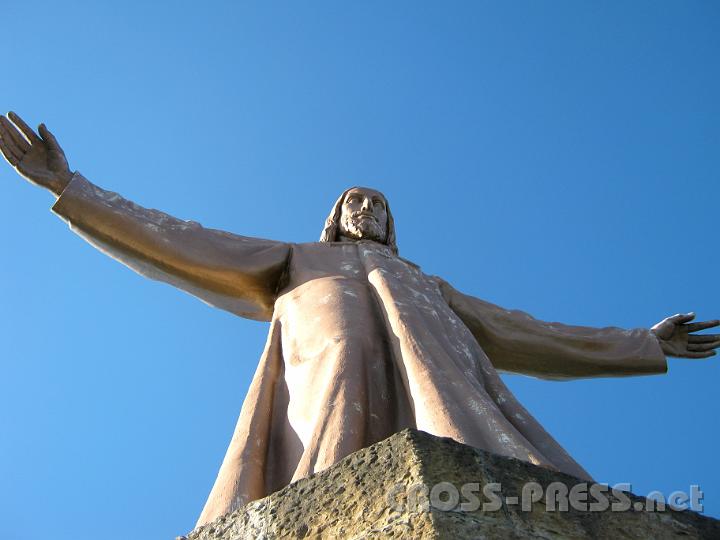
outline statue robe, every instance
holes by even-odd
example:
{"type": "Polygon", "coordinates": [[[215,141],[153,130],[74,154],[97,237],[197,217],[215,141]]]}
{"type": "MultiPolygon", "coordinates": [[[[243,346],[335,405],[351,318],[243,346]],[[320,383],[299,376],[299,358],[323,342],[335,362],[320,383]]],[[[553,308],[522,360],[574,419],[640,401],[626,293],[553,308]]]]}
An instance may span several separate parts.
{"type": "Polygon", "coordinates": [[[204,524],[253,500],[261,498],[294,481],[327,468],[353,452],[409,427],[590,480],[589,476],[515,399],[498,375],[497,370],[553,379],[650,374],[666,372],[666,359],[650,330],[598,329],[542,322],[520,311],[510,311],[460,293],[439,278],[426,275],[415,265],[393,254],[386,246],[371,242],[286,243],[246,237],[215,230],[142,207],[98,188],[77,173],[52,209],[93,245],[145,276],[174,285],[216,306],[246,318],[270,321],[268,339],[245,401],[232,440],[198,524],[204,524]]]}

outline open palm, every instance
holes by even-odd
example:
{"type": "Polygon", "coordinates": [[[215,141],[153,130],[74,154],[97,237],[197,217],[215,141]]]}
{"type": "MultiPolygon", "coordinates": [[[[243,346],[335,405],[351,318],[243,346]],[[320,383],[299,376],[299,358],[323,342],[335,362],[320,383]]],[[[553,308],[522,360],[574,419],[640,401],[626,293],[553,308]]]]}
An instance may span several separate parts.
{"type": "Polygon", "coordinates": [[[7,117],[0,115],[0,150],[7,161],[24,177],[30,181],[59,195],[72,177],[65,154],[55,138],[42,123],[39,127],[39,135],[32,130],[17,114],[10,112],[7,117]]]}
{"type": "Polygon", "coordinates": [[[720,321],[716,320],[693,323],[689,323],[696,317],[693,312],[684,314],[677,314],[667,318],[652,327],[651,331],[656,335],[665,354],[669,356],[689,358],[707,358],[716,354],[714,349],[720,346],[720,335],[714,334],[699,335],[691,333],[719,326],[720,321]]]}

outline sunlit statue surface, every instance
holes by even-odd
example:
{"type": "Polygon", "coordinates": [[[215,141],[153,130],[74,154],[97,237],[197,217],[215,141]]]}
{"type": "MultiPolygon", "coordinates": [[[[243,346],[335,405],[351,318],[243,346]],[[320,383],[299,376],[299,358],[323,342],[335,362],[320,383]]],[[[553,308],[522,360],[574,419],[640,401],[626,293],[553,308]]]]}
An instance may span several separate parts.
{"type": "Polygon", "coordinates": [[[197,524],[203,524],[308,475],[323,470],[353,452],[409,427],[587,479],[591,476],[571,458],[514,397],[497,374],[499,370],[550,379],[640,375],[666,372],[666,357],[707,358],[720,344],[719,335],[698,335],[691,333],[719,325],[720,321],[692,323],[693,313],[670,316],[650,329],[592,328],[542,322],[520,311],[510,311],[459,292],[442,279],[424,274],[418,266],[399,257],[392,215],[386,198],[377,190],[355,187],[341,194],[324,225],[320,241],[296,244],[246,237],[211,229],[139,206],[94,185],[77,172],[71,172],[61,147],[43,124],[36,133],[15,114],[0,118],[0,150],[9,163],[24,177],[58,196],[53,211],[93,245],[141,274],[171,284],[238,316],[270,322],[268,339],[219,474],[197,524]]]}

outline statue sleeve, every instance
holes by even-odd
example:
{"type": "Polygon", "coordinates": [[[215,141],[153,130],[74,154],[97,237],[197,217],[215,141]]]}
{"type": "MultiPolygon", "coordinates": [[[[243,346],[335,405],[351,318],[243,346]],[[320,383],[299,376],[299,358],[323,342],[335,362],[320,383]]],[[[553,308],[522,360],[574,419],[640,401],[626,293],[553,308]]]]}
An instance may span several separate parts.
{"type": "Polygon", "coordinates": [[[196,222],[180,220],[156,210],[143,208],[114,193],[100,189],[77,173],[51,209],[69,224],[72,229],[97,248],[144,276],[171,284],[196,296],[205,302],[243,317],[259,320],[270,320],[278,287],[288,267],[291,250],[290,244],[241,236],[203,227],[196,222]]]}
{"type": "Polygon", "coordinates": [[[667,372],[667,361],[655,336],[647,329],[626,330],[614,327],[595,328],[540,321],[519,310],[507,310],[495,305],[461,293],[444,281],[439,280],[442,293],[451,308],[465,324],[498,370],[557,380],[580,378],[630,376],[663,373],[667,372]]]}

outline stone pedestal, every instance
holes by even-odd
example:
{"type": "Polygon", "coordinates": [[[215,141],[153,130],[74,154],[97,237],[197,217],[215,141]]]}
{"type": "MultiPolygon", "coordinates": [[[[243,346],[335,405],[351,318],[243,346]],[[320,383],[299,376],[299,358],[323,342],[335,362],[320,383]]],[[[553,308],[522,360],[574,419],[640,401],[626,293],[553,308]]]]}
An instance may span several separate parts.
{"type": "Polygon", "coordinates": [[[263,499],[256,501],[190,533],[186,540],[284,539],[293,538],[361,539],[378,538],[487,539],[676,538],[720,539],[720,521],[686,510],[646,511],[648,500],[628,494],[616,496],[598,486],[584,497],[583,481],[520,461],[491,454],[459,443],[414,430],[405,430],[381,442],[353,454],[327,470],[297,482],[263,499]],[[584,502],[594,505],[585,510],[584,502]]]}

